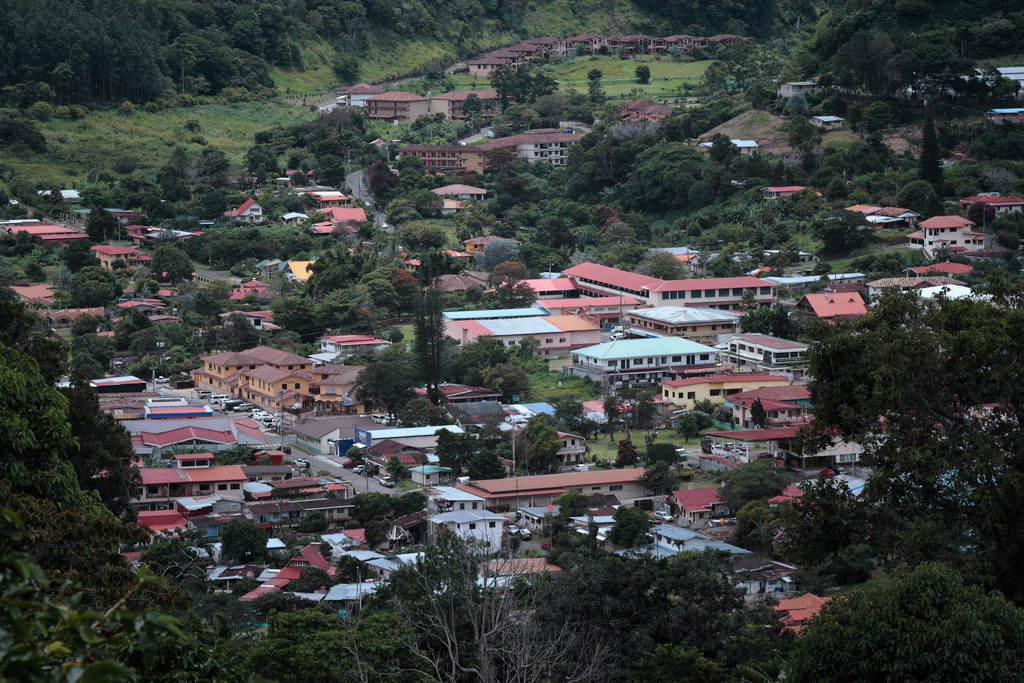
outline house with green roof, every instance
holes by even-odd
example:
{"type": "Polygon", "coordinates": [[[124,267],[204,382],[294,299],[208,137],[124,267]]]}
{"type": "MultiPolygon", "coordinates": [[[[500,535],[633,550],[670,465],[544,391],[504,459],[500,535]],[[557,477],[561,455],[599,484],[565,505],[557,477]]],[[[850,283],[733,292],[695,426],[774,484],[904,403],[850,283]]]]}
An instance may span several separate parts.
{"type": "Polygon", "coordinates": [[[675,337],[616,340],[576,350],[572,354],[572,362],[562,370],[567,374],[589,378],[606,386],[657,385],[664,381],[714,372],[720,364],[718,351],[711,347],[686,339],[675,337]]]}

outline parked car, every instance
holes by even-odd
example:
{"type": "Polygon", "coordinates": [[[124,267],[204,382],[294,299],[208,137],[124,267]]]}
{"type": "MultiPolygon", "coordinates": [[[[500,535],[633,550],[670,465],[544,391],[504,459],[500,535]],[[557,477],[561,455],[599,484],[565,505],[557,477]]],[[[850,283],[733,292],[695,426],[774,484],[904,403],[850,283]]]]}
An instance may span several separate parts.
{"type": "Polygon", "coordinates": [[[674,522],[674,517],[669,512],[663,511],[659,511],[654,513],[654,518],[660,521],[668,523],[674,522]]]}
{"type": "Polygon", "coordinates": [[[543,551],[550,551],[552,546],[553,545],[549,542],[545,542],[541,544],[541,547],[543,551]]]}
{"type": "Polygon", "coordinates": [[[580,463],[573,466],[572,470],[576,472],[589,472],[589,465],[585,463],[580,463]]]}
{"type": "Polygon", "coordinates": [[[385,414],[381,414],[371,414],[370,417],[375,423],[383,425],[388,422],[389,416],[385,414]]]}
{"type": "Polygon", "coordinates": [[[212,392],[208,390],[203,390],[201,389],[197,391],[197,396],[201,398],[206,398],[210,397],[212,392]]]}
{"type": "Polygon", "coordinates": [[[160,377],[156,377],[155,382],[157,384],[164,384],[169,383],[169,379],[168,378],[163,376],[158,376],[160,377]]]}
{"type": "Polygon", "coordinates": [[[353,474],[364,474],[367,470],[367,465],[356,465],[353,469],[353,474]]]}
{"type": "Polygon", "coordinates": [[[295,459],[294,462],[295,465],[303,469],[307,469],[310,467],[310,463],[308,460],[299,458],[301,459],[295,459]]]}
{"type": "Polygon", "coordinates": [[[820,477],[833,477],[837,475],[837,472],[830,468],[826,468],[820,472],[820,477]]]}
{"type": "Polygon", "coordinates": [[[532,534],[530,530],[526,528],[520,528],[518,533],[522,540],[529,540],[532,538],[532,534]]]}
{"type": "Polygon", "coordinates": [[[521,535],[522,528],[517,525],[510,524],[505,526],[505,531],[511,536],[517,536],[521,535]]]}
{"type": "Polygon", "coordinates": [[[232,411],[237,412],[244,412],[252,409],[253,405],[246,403],[242,403],[231,408],[232,411]]]}
{"type": "Polygon", "coordinates": [[[360,465],[360,462],[355,460],[346,460],[343,464],[343,468],[351,469],[356,467],[360,465]]]}
{"type": "Polygon", "coordinates": [[[379,477],[378,481],[381,485],[385,487],[394,487],[394,481],[389,476],[379,477]]]}

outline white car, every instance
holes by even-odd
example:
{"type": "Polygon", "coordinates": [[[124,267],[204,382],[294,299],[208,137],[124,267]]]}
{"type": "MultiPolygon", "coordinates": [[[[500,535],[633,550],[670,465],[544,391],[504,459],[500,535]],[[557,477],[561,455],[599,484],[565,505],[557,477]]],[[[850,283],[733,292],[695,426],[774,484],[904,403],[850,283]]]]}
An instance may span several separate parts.
{"type": "Polygon", "coordinates": [[[589,472],[589,465],[585,463],[581,463],[573,466],[572,470],[576,472],[589,472]]]}
{"type": "Polygon", "coordinates": [[[155,383],[158,384],[164,384],[169,383],[169,379],[166,377],[160,376],[155,379],[155,383]]]}
{"type": "Polygon", "coordinates": [[[663,522],[670,523],[674,522],[674,517],[668,512],[663,511],[659,511],[654,513],[654,518],[663,522]]]}
{"type": "Polygon", "coordinates": [[[381,486],[388,487],[394,487],[394,481],[389,476],[385,476],[378,479],[381,486]]]}

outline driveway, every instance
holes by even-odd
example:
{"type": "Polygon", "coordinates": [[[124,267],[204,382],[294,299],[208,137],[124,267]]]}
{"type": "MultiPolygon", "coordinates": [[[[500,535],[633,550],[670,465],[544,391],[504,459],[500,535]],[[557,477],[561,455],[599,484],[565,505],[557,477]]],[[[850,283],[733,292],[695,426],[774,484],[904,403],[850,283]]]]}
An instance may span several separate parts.
{"type": "Polygon", "coordinates": [[[346,177],[346,183],[353,195],[365,203],[370,209],[374,222],[384,230],[389,233],[394,233],[394,228],[387,225],[385,221],[386,215],[384,211],[378,207],[364,184],[365,180],[365,171],[357,171],[346,177]]]}

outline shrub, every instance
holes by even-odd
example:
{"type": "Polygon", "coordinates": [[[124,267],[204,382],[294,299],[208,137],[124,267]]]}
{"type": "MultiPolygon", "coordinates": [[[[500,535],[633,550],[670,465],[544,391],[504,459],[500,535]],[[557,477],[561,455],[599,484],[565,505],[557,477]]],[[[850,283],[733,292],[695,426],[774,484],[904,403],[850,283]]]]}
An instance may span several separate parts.
{"type": "Polygon", "coordinates": [[[121,103],[118,109],[120,114],[126,116],[130,116],[135,114],[136,110],[134,105],[130,101],[126,100],[121,103]]]}
{"type": "Polygon", "coordinates": [[[54,115],[54,108],[48,103],[40,101],[32,105],[28,110],[28,114],[37,120],[45,122],[51,120],[54,115]]]}

